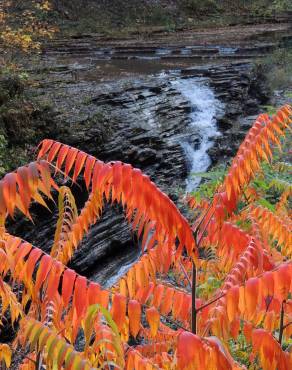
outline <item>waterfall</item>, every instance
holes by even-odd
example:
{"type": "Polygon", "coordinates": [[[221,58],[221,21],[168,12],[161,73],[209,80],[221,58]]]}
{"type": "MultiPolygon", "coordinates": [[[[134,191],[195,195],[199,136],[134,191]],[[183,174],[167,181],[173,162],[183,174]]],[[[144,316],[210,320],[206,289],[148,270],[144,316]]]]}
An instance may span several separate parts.
{"type": "Polygon", "coordinates": [[[214,93],[206,83],[206,82],[199,79],[190,78],[188,79],[177,79],[171,82],[173,85],[182,95],[186,99],[191,103],[192,110],[190,114],[191,124],[190,122],[191,129],[199,135],[201,140],[198,148],[195,148],[189,141],[182,141],[181,144],[185,152],[187,158],[190,164],[190,173],[186,181],[186,191],[189,192],[195,189],[199,185],[201,178],[193,175],[194,173],[203,172],[207,170],[211,163],[207,150],[213,146],[213,139],[221,135],[216,126],[216,119],[215,117],[223,111],[223,104],[215,97],[214,93]]]}

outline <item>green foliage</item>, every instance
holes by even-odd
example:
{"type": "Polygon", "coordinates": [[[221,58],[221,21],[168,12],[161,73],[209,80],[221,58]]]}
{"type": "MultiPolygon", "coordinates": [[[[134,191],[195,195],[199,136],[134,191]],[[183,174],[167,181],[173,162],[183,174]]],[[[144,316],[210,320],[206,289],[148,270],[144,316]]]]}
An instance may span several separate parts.
{"type": "MultiPolygon", "coordinates": [[[[292,48],[283,47],[276,50],[271,54],[259,62],[264,68],[267,73],[268,82],[270,86],[273,90],[278,89],[283,89],[287,88],[291,86],[292,78],[292,48]]],[[[269,110],[272,107],[268,106],[269,110]]]]}
{"type": "Polygon", "coordinates": [[[260,16],[271,16],[278,12],[284,12],[292,10],[292,4],[290,0],[272,0],[274,1],[266,0],[256,0],[258,1],[253,1],[251,5],[251,11],[260,16]]]}
{"type": "Polygon", "coordinates": [[[29,1],[20,2],[6,1],[0,8],[0,39],[5,46],[6,52],[9,50],[13,53],[17,51],[31,52],[33,50],[40,50],[40,39],[45,38],[51,38],[56,30],[56,28],[49,24],[47,14],[51,9],[51,5],[49,1],[45,0],[36,1],[34,0],[27,0],[29,1]]]}
{"type": "Polygon", "coordinates": [[[206,281],[197,287],[197,293],[199,297],[205,298],[209,297],[218,289],[219,289],[222,284],[222,281],[218,279],[213,276],[210,276],[206,281]]]}
{"type": "Polygon", "coordinates": [[[288,92],[287,92],[284,94],[286,98],[291,99],[292,99],[292,92],[290,91],[288,92]]]}
{"type": "Polygon", "coordinates": [[[250,358],[252,347],[249,343],[247,343],[245,336],[243,333],[243,322],[241,322],[241,331],[236,339],[237,340],[231,339],[228,342],[228,343],[231,355],[233,356],[235,360],[244,365],[251,370],[255,368],[251,365],[250,358]]]}
{"type": "MultiPolygon", "coordinates": [[[[292,168],[291,161],[290,145],[291,141],[291,134],[287,134],[286,140],[282,140],[282,151],[277,146],[273,148],[274,157],[270,163],[262,162],[261,171],[250,184],[248,188],[243,190],[243,199],[238,204],[238,213],[245,209],[247,200],[248,202],[251,195],[254,191],[255,198],[252,202],[256,205],[263,206],[272,212],[276,211],[278,202],[281,200],[282,195],[291,192],[292,187],[291,176],[291,172],[292,168]]],[[[203,200],[212,201],[213,195],[216,191],[221,183],[226,171],[224,165],[220,165],[205,173],[193,174],[202,178],[203,180],[199,187],[192,194],[198,203],[203,200]]],[[[250,224],[246,221],[238,221],[237,225],[244,230],[248,230],[250,228],[250,224]]],[[[287,195],[287,207],[291,207],[291,195],[287,195]]],[[[274,111],[274,106],[269,106],[270,113],[274,111]]]]}
{"type": "Polygon", "coordinates": [[[283,151],[281,152],[277,149],[275,149],[274,159],[272,163],[264,163],[262,166],[262,174],[255,179],[252,184],[257,191],[263,197],[258,200],[258,203],[264,206],[273,211],[274,207],[273,205],[277,203],[283,191],[288,189],[292,187],[291,178],[291,164],[283,162],[283,158],[284,160],[288,154],[289,148],[289,140],[286,140],[286,146],[283,142],[283,151]]]}
{"type": "Polygon", "coordinates": [[[7,171],[6,153],[7,151],[7,141],[4,135],[2,134],[0,134],[0,176],[2,177],[7,171]]]}
{"type": "Polygon", "coordinates": [[[263,105],[262,108],[266,111],[268,115],[272,115],[276,113],[277,109],[272,105],[263,105]]]}
{"type": "Polygon", "coordinates": [[[202,15],[213,14],[218,12],[222,10],[222,8],[218,3],[218,1],[212,0],[207,0],[203,1],[199,0],[183,0],[183,4],[187,10],[193,12],[197,15],[202,15]]]}
{"type": "Polygon", "coordinates": [[[37,144],[43,135],[52,135],[55,129],[55,123],[53,120],[53,113],[50,106],[42,106],[38,103],[32,100],[26,91],[28,84],[28,74],[9,65],[6,69],[1,70],[0,77],[0,175],[12,170],[27,162],[31,154],[32,147],[37,144]]]}
{"type": "Polygon", "coordinates": [[[221,184],[226,172],[226,168],[225,165],[220,164],[216,166],[215,166],[210,170],[208,172],[192,173],[192,176],[197,177],[199,177],[203,179],[203,181],[197,189],[191,194],[199,201],[204,198],[211,199],[217,188],[219,184],[221,184]]]}

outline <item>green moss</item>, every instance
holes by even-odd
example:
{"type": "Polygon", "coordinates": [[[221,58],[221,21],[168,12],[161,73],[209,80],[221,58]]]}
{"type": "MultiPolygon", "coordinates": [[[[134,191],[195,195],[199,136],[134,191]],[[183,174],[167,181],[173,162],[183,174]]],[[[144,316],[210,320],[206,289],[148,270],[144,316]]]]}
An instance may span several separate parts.
{"type": "Polygon", "coordinates": [[[7,171],[7,144],[8,144],[6,139],[4,135],[2,134],[0,134],[0,176],[2,177],[7,171]]]}
{"type": "Polygon", "coordinates": [[[266,72],[268,83],[272,90],[282,90],[291,87],[292,81],[292,48],[283,47],[274,51],[274,52],[262,60],[257,63],[262,66],[266,72]]]}
{"type": "Polygon", "coordinates": [[[222,4],[220,5],[219,6],[218,1],[212,0],[207,0],[203,1],[199,0],[185,0],[181,2],[183,3],[182,4],[186,9],[186,10],[197,15],[215,14],[219,12],[222,12],[223,10],[222,4]]]}
{"type": "Polygon", "coordinates": [[[285,97],[289,98],[287,99],[292,99],[292,90],[291,92],[287,92],[285,93],[285,97]]]}
{"type": "Polygon", "coordinates": [[[20,77],[19,75],[6,73],[0,76],[0,175],[10,171],[19,166],[30,161],[32,156],[31,153],[35,145],[41,140],[46,137],[52,137],[56,129],[52,109],[49,107],[43,107],[31,100],[25,93],[25,76],[20,77]]]}

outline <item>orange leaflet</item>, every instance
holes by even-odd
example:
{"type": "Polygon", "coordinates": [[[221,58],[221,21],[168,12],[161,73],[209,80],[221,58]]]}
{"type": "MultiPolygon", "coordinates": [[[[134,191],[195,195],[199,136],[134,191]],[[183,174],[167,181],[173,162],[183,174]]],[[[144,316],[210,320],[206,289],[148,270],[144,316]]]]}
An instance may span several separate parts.
{"type": "Polygon", "coordinates": [[[69,146],[65,145],[62,145],[62,146],[58,154],[58,155],[56,163],[56,167],[59,169],[61,169],[64,161],[67,155],[69,150],[69,146]]]}
{"type": "Polygon", "coordinates": [[[121,331],[124,324],[125,324],[126,320],[126,297],[125,297],[120,294],[115,294],[113,297],[111,312],[113,320],[114,320],[117,325],[118,329],[121,331]]]}
{"type": "Polygon", "coordinates": [[[156,335],[157,334],[160,321],[160,317],[159,313],[155,307],[151,307],[151,308],[146,309],[146,317],[150,327],[151,335],[154,338],[156,335]]]}
{"type": "Polygon", "coordinates": [[[257,304],[261,297],[259,297],[259,280],[256,278],[252,278],[247,281],[247,282],[245,286],[245,299],[246,311],[249,319],[251,320],[255,314],[257,304]]]}
{"type": "Polygon", "coordinates": [[[152,303],[155,308],[159,309],[162,299],[164,292],[164,286],[160,284],[154,288],[154,295],[152,303]]]}
{"type": "Polygon", "coordinates": [[[74,183],[75,182],[83,167],[86,159],[88,155],[83,152],[79,151],[77,155],[76,160],[73,177],[72,179],[74,183]]]}
{"type": "Polygon", "coordinates": [[[232,322],[235,318],[238,311],[239,295],[239,290],[238,286],[235,286],[228,290],[226,297],[226,305],[229,322],[232,322]]]}
{"type": "Polygon", "coordinates": [[[176,291],[174,295],[173,302],[173,308],[172,310],[174,319],[180,318],[179,317],[182,307],[183,301],[183,292],[179,291],[176,291]]]}
{"type": "Polygon", "coordinates": [[[275,297],[279,299],[280,301],[285,300],[288,296],[288,295],[291,290],[292,265],[286,264],[285,264],[281,266],[280,266],[278,270],[274,272],[274,277],[275,285],[277,289],[275,293],[275,297]]]}
{"type": "Polygon", "coordinates": [[[165,296],[161,305],[161,309],[160,310],[162,314],[167,315],[171,311],[173,303],[174,289],[168,286],[165,292],[165,296]]]}
{"type": "Polygon", "coordinates": [[[75,162],[78,152],[78,150],[70,147],[66,157],[65,168],[65,174],[68,175],[69,175],[70,171],[72,167],[75,162]]]}
{"type": "Polygon", "coordinates": [[[87,281],[85,277],[81,276],[77,276],[77,278],[75,282],[74,295],[73,300],[73,304],[76,311],[77,318],[82,317],[82,316],[87,308],[88,304],[87,297],[87,281]]]}
{"type": "Polygon", "coordinates": [[[206,358],[203,347],[203,344],[201,340],[198,336],[193,334],[185,331],[180,334],[178,338],[177,351],[177,360],[178,370],[197,369],[207,369],[206,364],[206,358]]]}
{"type": "Polygon", "coordinates": [[[53,262],[53,260],[48,255],[44,255],[41,260],[38,270],[36,278],[35,288],[35,292],[39,292],[41,287],[47,276],[52,266],[53,262]]]}
{"type": "Polygon", "coordinates": [[[93,168],[96,160],[95,158],[91,156],[87,156],[85,165],[84,174],[85,183],[88,191],[89,187],[91,180],[93,168]]]}
{"type": "Polygon", "coordinates": [[[13,216],[16,199],[16,174],[14,173],[10,173],[6,175],[5,176],[3,180],[3,197],[5,201],[8,212],[12,218],[13,216]]]}
{"type": "Polygon", "coordinates": [[[69,303],[69,301],[72,296],[76,274],[73,270],[69,269],[65,269],[65,271],[62,278],[62,296],[64,307],[67,307],[69,303]]]}
{"type": "Polygon", "coordinates": [[[141,317],[141,307],[140,303],[135,300],[130,300],[128,303],[128,314],[129,320],[130,332],[133,337],[136,337],[140,329],[141,323],[140,325],[141,317]]]}
{"type": "Polygon", "coordinates": [[[53,299],[55,295],[58,291],[58,288],[61,275],[63,273],[64,267],[59,261],[58,261],[54,263],[50,271],[49,277],[48,280],[48,287],[46,292],[47,298],[48,296],[49,301],[53,299]]]}
{"type": "Polygon", "coordinates": [[[271,333],[269,333],[262,329],[257,329],[252,331],[252,342],[253,352],[259,355],[260,363],[263,369],[264,370],[287,370],[291,369],[292,364],[292,360],[290,356],[282,350],[280,345],[275,339],[271,333]]]}
{"type": "Polygon", "coordinates": [[[54,142],[52,146],[48,155],[48,160],[49,162],[53,161],[61,146],[61,143],[57,142],[54,142]]]}

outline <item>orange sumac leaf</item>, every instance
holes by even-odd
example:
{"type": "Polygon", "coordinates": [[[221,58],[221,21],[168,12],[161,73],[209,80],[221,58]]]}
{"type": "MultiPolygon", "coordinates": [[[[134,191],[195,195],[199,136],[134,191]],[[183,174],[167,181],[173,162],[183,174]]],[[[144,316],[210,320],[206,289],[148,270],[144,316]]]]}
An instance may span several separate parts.
{"type": "Polygon", "coordinates": [[[171,311],[173,303],[174,289],[170,287],[168,287],[165,292],[165,295],[163,300],[161,306],[160,310],[162,314],[166,315],[171,311]]]}
{"type": "Polygon", "coordinates": [[[259,355],[260,363],[261,367],[265,370],[277,370],[275,369],[283,370],[287,370],[291,369],[292,363],[291,356],[287,356],[287,353],[284,352],[279,344],[275,339],[271,333],[269,333],[262,329],[257,329],[252,331],[252,342],[253,352],[259,355]]]}
{"type": "Polygon", "coordinates": [[[178,370],[191,369],[207,369],[206,364],[206,358],[203,349],[203,344],[200,338],[196,335],[185,331],[180,334],[178,338],[177,351],[177,360],[178,370]]]}
{"type": "Polygon", "coordinates": [[[100,303],[101,303],[100,301],[101,289],[99,284],[97,283],[90,282],[89,286],[88,287],[88,302],[89,306],[93,304],[100,303]]]}
{"type": "Polygon", "coordinates": [[[151,307],[151,308],[146,309],[146,317],[149,324],[152,337],[154,338],[156,335],[157,334],[160,321],[160,317],[159,313],[155,307],[151,307]]]}
{"type": "Polygon", "coordinates": [[[160,284],[156,286],[154,290],[154,294],[153,303],[152,301],[153,306],[159,309],[162,299],[164,292],[164,286],[161,284],[160,284]]]}
{"type": "Polygon", "coordinates": [[[256,278],[252,278],[247,281],[247,282],[245,286],[245,297],[246,311],[248,315],[248,317],[252,319],[255,313],[257,304],[259,297],[258,298],[259,292],[259,280],[256,278]]]}
{"type": "Polygon", "coordinates": [[[75,282],[74,295],[74,303],[73,303],[75,308],[77,317],[81,317],[84,313],[87,308],[88,304],[87,299],[87,281],[85,277],[79,276],[78,276],[75,282]]]}
{"type": "Polygon", "coordinates": [[[236,286],[228,290],[226,297],[226,301],[227,313],[229,321],[230,322],[232,322],[235,318],[238,311],[239,295],[239,288],[236,286]]]}
{"type": "Polygon", "coordinates": [[[41,260],[40,265],[38,269],[37,276],[36,275],[35,291],[37,292],[39,291],[49,272],[52,266],[53,262],[53,260],[48,255],[44,255],[41,260]]]}
{"type": "Polygon", "coordinates": [[[135,300],[130,300],[128,304],[128,312],[129,320],[130,332],[134,338],[135,337],[136,337],[140,329],[141,313],[141,307],[140,303],[135,300]]]}
{"type": "Polygon", "coordinates": [[[179,291],[176,291],[174,295],[173,302],[173,316],[175,319],[179,317],[182,308],[183,302],[183,292],[179,291]]]}
{"type": "Polygon", "coordinates": [[[111,313],[113,319],[117,325],[118,329],[121,330],[126,321],[126,297],[121,295],[122,294],[115,294],[113,298],[111,313]]]}
{"type": "Polygon", "coordinates": [[[73,270],[69,269],[66,269],[63,275],[62,282],[62,297],[64,306],[67,307],[69,303],[69,301],[72,296],[76,275],[76,274],[73,270]]]}
{"type": "Polygon", "coordinates": [[[274,277],[274,283],[276,288],[275,291],[275,297],[279,299],[280,301],[285,299],[287,298],[289,293],[292,289],[291,288],[292,266],[292,265],[286,264],[281,265],[278,270],[273,273],[274,277]]]}

